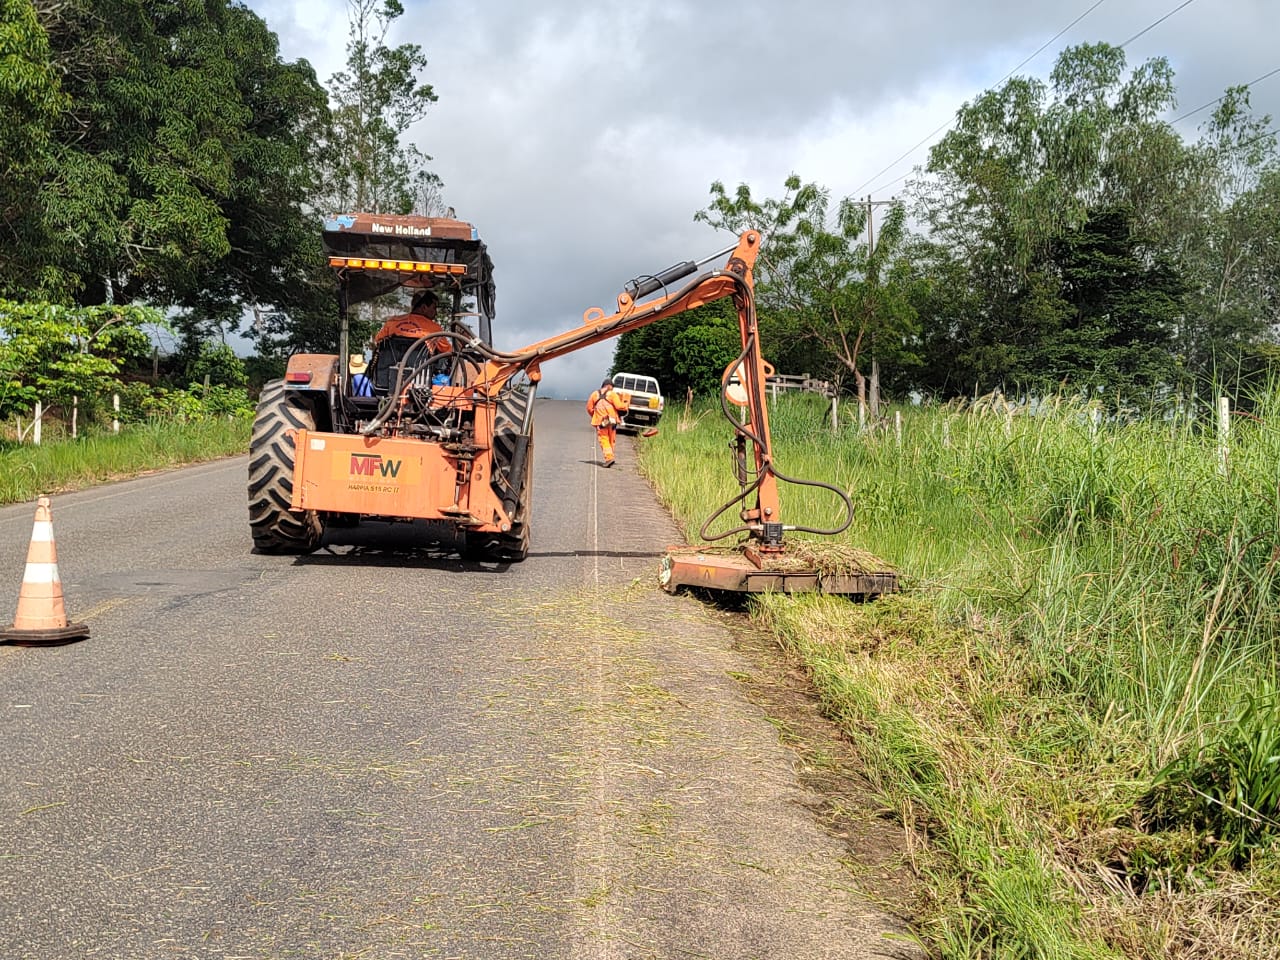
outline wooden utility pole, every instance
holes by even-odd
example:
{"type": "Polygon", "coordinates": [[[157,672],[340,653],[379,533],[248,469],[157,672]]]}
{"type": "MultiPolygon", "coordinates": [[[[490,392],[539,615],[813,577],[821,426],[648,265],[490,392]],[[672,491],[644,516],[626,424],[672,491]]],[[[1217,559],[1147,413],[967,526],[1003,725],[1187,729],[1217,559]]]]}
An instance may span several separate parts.
{"type": "Polygon", "coordinates": [[[901,201],[895,196],[887,200],[873,200],[871,196],[867,195],[863,202],[866,209],[866,216],[868,243],[868,257],[875,250],[875,239],[873,217],[874,209],[878,207],[899,205],[901,201]]]}
{"type": "MultiPolygon", "coordinates": [[[[878,206],[890,206],[900,203],[896,197],[886,200],[877,201],[872,199],[871,195],[867,195],[865,199],[867,234],[867,255],[869,261],[875,250],[874,217],[874,209],[878,206]]],[[[874,353],[874,340],[869,345],[872,355],[870,414],[873,421],[878,421],[880,414],[879,368],[874,353]]],[[[862,390],[863,385],[860,379],[860,414],[865,415],[865,395],[862,390]]]]}

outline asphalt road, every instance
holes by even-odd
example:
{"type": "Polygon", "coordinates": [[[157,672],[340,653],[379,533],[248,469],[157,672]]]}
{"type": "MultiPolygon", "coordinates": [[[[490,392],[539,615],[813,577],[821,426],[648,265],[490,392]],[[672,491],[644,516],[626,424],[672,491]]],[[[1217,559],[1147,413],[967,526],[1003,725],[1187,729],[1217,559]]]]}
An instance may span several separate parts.
{"type": "MultiPolygon", "coordinates": [[[[89,641],[61,648],[0,648],[0,955],[7,957],[843,958],[893,955],[892,923],[852,893],[840,846],[813,821],[789,751],[731,674],[743,667],[724,626],[692,597],[668,597],[656,585],[658,557],[678,535],[622,447],[620,467],[604,471],[580,405],[547,401],[537,407],[533,549],[526,562],[508,567],[464,563],[414,537],[368,530],[304,559],[250,553],[244,457],[55,497],[53,522],[68,612],[93,628],[89,641]]],[[[0,508],[0,620],[11,620],[31,529],[32,504],[0,508]]]]}

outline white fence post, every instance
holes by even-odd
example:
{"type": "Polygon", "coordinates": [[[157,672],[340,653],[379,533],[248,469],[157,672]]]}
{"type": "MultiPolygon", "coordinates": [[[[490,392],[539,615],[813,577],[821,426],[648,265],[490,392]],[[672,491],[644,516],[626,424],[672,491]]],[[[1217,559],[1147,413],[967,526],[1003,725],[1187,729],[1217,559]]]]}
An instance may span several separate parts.
{"type": "Polygon", "coordinates": [[[37,446],[41,445],[42,435],[42,429],[43,407],[42,402],[37,400],[35,404],[33,427],[33,444],[37,446]]]}
{"type": "Polygon", "coordinates": [[[831,425],[833,433],[838,433],[838,392],[833,390],[831,398],[831,425]]]}
{"type": "Polygon", "coordinates": [[[902,447],[903,431],[903,417],[901,411],[895,411],[894,416],[894,425],[896,442],[898,447],[902,447]]]}
{"type": "Polygon", "coordinates": [[[1217,428],[1219,444],[1218,449],[1218,470],[1224,476],[1228,473],[1229,455],[1230,405],[1228,397],[1220,397],[1218,401],[1217,420],[1217,428]]]}
{"type": "Polygon", "coordinates": [[[951,434],[950,430],[951,422],[951,418],[947,416],[943,419],[942,426],[942,444],[944,449],[950,449],[951,445],[951,434]]]}
{"type": "Polygon", "coordinates": [[[71,429],[72,440],[78,438],[78,396],[73,396],[73,405],[71,429]]]}
{"type": "Polygon", "coordinates": [[[118,393],[113,393],[113,414],[112,427],[113,433],[119,434],[119,420],[120,398],[118,393]]]}

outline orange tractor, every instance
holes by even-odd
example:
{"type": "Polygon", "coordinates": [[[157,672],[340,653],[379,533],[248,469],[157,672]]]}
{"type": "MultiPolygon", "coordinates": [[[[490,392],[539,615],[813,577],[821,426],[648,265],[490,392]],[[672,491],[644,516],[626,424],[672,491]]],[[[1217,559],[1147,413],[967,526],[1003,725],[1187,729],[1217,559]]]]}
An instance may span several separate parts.
{"type": "Polygon", "coordinates": [[[326,525],[352,525],[363,520],[432,521],[448,529],[465,558],[507,562],[523,561],[530,545],[534,399],[544,362],[725,297],[733,297],[740,321],[742,353],[724,372],[722,406],[735,432],[735,468],[740,490],[702,529],[738,504],[740,524],[709,539],[745,534],[745,541],[727,552],[673,548],[663,560],[663,583],[669,590],[684,585],[733,590],[806,590],[869,595],[894,589],[895,575],[884,570],[820,570],[787,553],[784,531],[840,534],[853,518],[848,494],[829,484],[790,480],[773,466],[765,387],[768,368],[760,352],[751,271],[759,251],[760,234],[748,230],[735,245],[701,261],[682,263],[626,286],[612,315],[592,307],[577,328],[512,352],[495,350],[490,335],[495,296],[491,260],[474,227],[453,219],[356,214],[326,220],[324,238],[328,262],[338,278],[340,331],[339,354],[298,354],[290,358],[285,377],[264,387],[254,424],[249,471],[250,524],[255,546],[261,552],[302,553],[318,548],[326,525]],[[431,289],[440,305],[439,332],[380,339],[369,364],[372,396],[356,396],[346,370],[349,308],[400,288],[431,289]],[[828,530],[783,525],[778,494],[778,480],[822,486],[844,503],[844,524],[828,530]],[[742,412],[731,412],[730,399],[742,405],[742,412]],[[723,267],[703,269],[727,257],[723,267]]]}

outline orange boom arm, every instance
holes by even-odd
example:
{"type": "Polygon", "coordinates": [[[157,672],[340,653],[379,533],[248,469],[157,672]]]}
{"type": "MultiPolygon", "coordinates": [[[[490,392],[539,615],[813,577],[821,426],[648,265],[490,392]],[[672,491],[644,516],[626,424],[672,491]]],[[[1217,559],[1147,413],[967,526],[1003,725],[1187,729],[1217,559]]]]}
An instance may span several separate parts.
{"type": "Polygon", "coordinates": [[[636,302],[640,297],[672,285],[697,270],[697,263],[680,264],[656,277],[633,285],[617,297],[617,311],[608,317],[600,307],[585,311],[582,326],[508,354],[498,354],[487,362],[475,389],[495,396],[512,376],[523,371],[534,381],[539,380],[541,363],[727,297],[733,297],[737,308],[743,354],[739,364],[724,373],[726,383],[733,372],[740,376],[746,396],[747,418],[739,435],[738,474],[745,487],[747,472],[757,479],[750,485],[755,493],[755,504],[744,504],[741,514],[744,525],[735,530],[746,530],[767,549],[780,547],[782,535],[777,479],[772,468],[772,455],[766,399],[766,379],[769,371],[761,353],[754,302],[753,267],[759,252],[761,237],[757,231],[743,232],[723,269],[713,270],[683,288],[641,304],[636,302]],[[748,472],[745,439],[751,440],[752,469],[748,472]]]}

